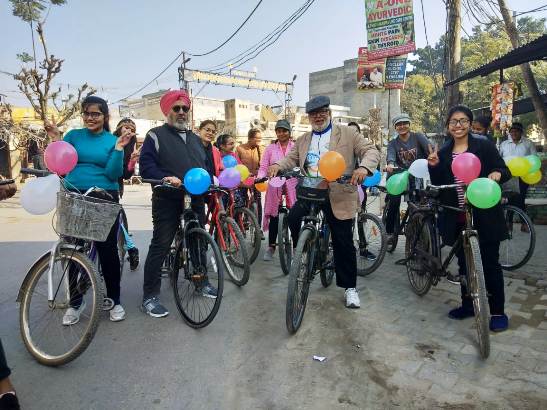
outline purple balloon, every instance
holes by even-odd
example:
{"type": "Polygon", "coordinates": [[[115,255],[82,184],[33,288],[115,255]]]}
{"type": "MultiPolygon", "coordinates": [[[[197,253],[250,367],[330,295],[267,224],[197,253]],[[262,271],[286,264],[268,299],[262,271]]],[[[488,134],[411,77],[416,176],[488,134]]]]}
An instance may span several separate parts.
{"type": "Polygon", "coordinates": [[[239,171],[235,168],[227,168],[220,173],[219,178],[219,182],[220,186],[225,187],[230,189],[238,186],[241,181],[241,175],[239,171]]]}
{"type": "Polygon", "coordinates": [[[270,179],[269,184],[271,186],[275,188],[278,188],[283,186],[286,180],[284,177],[274,177],[270,179]]]}

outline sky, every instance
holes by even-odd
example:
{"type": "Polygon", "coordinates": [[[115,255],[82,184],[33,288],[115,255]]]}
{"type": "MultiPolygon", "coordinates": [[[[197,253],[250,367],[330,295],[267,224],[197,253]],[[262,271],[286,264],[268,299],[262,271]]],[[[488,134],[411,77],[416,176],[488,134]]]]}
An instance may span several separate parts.
{"type": "MultiPolygon", "coordinates": [[[[52,6],[45,24],[46,39],[49,52],[65,60],[61,73],[55,78],[59,83],[69,84],[70,90],[85,82],[97,88],[97,94],[113,102],[129,95],[151,80],[183,50],[195,54],[208,51],[216,47],[231,35],[257,4],[258,0],[241,0],[228,2],[217,0],[184,1],[170,0],[155,1],[141,0],[68,0],[66,6],[52,6]]],[[[308,98],[308,73],[341,66],[344,60],[356,58],[358,47],[366,45],[364,0],[316,0],[304,15],[286,31],[276,43],[240,69],[249,70],[257,69],[257,78],[288,83],[296,73],[293,102],[302,106],[308,98]]],[[[263,0],[261,5],[240,32],[220,50],[206,57],[193,57],[188,64],[189,68],[202,69],[216,65],[230,59],[260,40],[303,4],[305,0],[263,0]]],[[[29,25],[12,15],[9,0],[1,0],[0,13],[0,71],[13,73],[19,71],[21,63],[15,58],[22,51],[33,52],[29,25]]],[[[209,85],[202,89],[200,95],[215,98],[242,98],[265,104],[281,105],[284,95],[229,87],[209,85]]],[[[433,46],[445,30],[445,7],[442,0],[423,0],[425,18],[429,43],[433,46]]],[[[7,101],[15,105],[28,105],[23,95],[17,92],[16,82],[9,76],[0,73],[0,94],[7,94],[7,101]]],[[[136,96],[168,88],[178,88],[177,63],[156,81],[136,96]]],[[[425,47],[426,43],[420,0],[414,0],[414,6],[417,47],[425,47]]],[[[508,6],[522,12],[547,4],[543,0],[508,0],[508,6]]],[[[464,15],[463,22],[468,31],[472,25],[469,16],[464,15]]],[[[194,94],[200,90],[203,84],[191,84],[194,94]]],[[[531,14],[536,17],[547,17],[547,12],[531,14]]]]}

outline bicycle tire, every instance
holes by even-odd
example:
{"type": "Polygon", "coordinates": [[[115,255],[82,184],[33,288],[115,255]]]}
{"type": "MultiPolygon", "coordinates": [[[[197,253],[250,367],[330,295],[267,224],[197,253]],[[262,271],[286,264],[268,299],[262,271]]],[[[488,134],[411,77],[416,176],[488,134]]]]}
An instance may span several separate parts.
{"type": "Polygon", "coordinates": [[[320,259],[324,258],[323,265],[320,269],[320,278],[322,286],[325,288],[329,287],[332,283],[335,273],[334,269],[326,269],[324,265],[329,264],[332,260],[333,256],[333,252],[332,245],[330,239],[330,231],[329,227],[325,223],[325,232],[319,241],[319,245],[320,259]]]}
{"type": "MultiPolygon", "coordinates": [[[[122,229],[119,227],[118,232],[117,245],[120,264],[120,279],[123,275],[123,271],[125,263],[127,252],[125,247],[126,243],[124,234],[122,229]]],[[[121,214],[123,226],[124,226],[127,232],[129,232],[127,217],[122,207],[121,214]]]]}
{"type": "Polygon", "coordinates": [[[292,240],[291,234],[288,225],[288,214],[284,212],[279,212],[278,229],[278,240],[279,258],[282,271],[285,275],[289,275],[292,259],[292,255],[293,251],[292,240]]]}
{"type": "Polygon", "coordinates": [[[300,326],[303,318],[307,301],[312,274],[313,264],[313,254],[312,250],[313,246],[312,230],[306,229],[300,234],[290,271],[287,295],[286,310],[286,323],[287,329],[290,334],[296,333],[300,326]],[[296,300],[300,300],[300,304],[296,305],[296,300]],[[302,257],[307,258],[303,263],[302,257]],[[302,287],[297,287],[300,282],[302,287]]]}
{"type": "Polygon", "coordinates": [[[358,216],[356,221],[357,235],[357,244],[356,248],[357,262],[357,274],[364,277],[375,271],[382,263],[387,250],[387,236],[384,225],[379,217],[373,214],[366,212],[368,213],[362,213],[358,216]],[[367,227],[367,221],[371,223],[370,234],[375,238],[379,238],[379,246],[373,247],[373,252],[376,256],[376,259],[369,264],[369,260],[367,258],[366,251],[371,252],[369,248],[371,241],[366,237],[369,230],[367,227]]]}
{"type": "Polygon", "coordinates": [[[515,270],[525,265],[530,259],[534,253],[536,240],[536,234],[534,226],[528,215],[521,208],[507,204],[503,204],[502,207],[504,214],[504,219],[508,229],[509,238],[500,243],[500,262],[502,269],[509,271],[515,270]],[[527,224],[528,232],[520,231],[514,232],[513,227],[523,224],[527,224]],[[524,249],[527,243],[527,248],[526,252],[516,252],[517,249],[524,249]],[[514,218],[516,214],[520,220],[515,223],[514,218]],[[508,220],[508,215],[511,211],[511,221],[508,220]],[[522,243],[522,247],[518,246],[522,243]]]}
{"type": "Polygon", "coordinates": [[[487,359],[490,353],[489,311],[488,301],[483,268],[480,253],[479,242],[477,237],[473,235],[468,238],[469,242],[469,246],[464,250],[466,258],[468,280],[467,281],[468,291],[471,296],[473,303],[479,346],[479,351],[482,359],[487,359]]]}
{"type": "Polygon", "coordinates": [[[253,212],[247,208],[240,207],[235,209],[234,214],[234,219],[237,223],[248,245],[248,255],[250,264],[253,264],[256,260],[260,251],[261,245],[261,230],[257,219],[253,212]]]}
{"type": "Polygon", "coordinates": [[[406,237],[405,252],[407,276],[412,289],[418,296],[423,296],[430,290],[433,280],[433,274],[429,269],[425,268],[420,260],[421,258],[416,255],[416,249],[412,249],[414,242],[419,250],[433,256],[437,254],[434,232],[431,220],[418,213],[414,213],[409,219],[406,225],[405,232],[406,237]],[[416,242],[415,241],[416,235],[421,235],[416,242]]]}
{"type": "MultiPolygon", "coordinates": [[[[31,304],[38,303],[33,297],[33,293],[42,277],[45,277],[46,288],[51,251],[38,260],[30,269],[28,282],[22,292],[19,315],[20,331],[25,347],[34,358],[41,364],[54,367],[66,364],[72,361],[84,352],[91,342],[96,332],[99,321],[100,309],[99,296],[102,292],[95,268],[87,256],[70,248],[61,248],[55,260],[52,276],[56,273],[55,267],[62,265],[61,261],[69,261],[78,265],[80,274],[75,286],[82,287],[81,291],[86,301],[86,306],[80,317],[80,322],[74,325],[68,326],[62,326],[62,317],[65,310],[69,305],[69,298],[61,301],[62,295],[57,294],[58,298],[53,306],[49,305],[47,300],[47,287],[44,293],[38,295],[46,298],[43,302],[47,313],[39,315],[39,322],[43,324],[46,314],[54,315],[54,327],[48,327],[48,334],[51,335],[52,329],[59,329],[59,337],[54,339],[48,352],[43,344],[39,344],[31,329],[32,317],[35,313],[30,314],[31,304]],[[86,322],[81,335],[74,343],[73,347],[59,351],[61,341],[67,341],[67,336],[74,336],[74,329],[80,328],[83,323],[82,314],[86,322]],[[56,352],[50,351],[55,348],[56,352]]],[[[61,276],[59,280],[63,281],[68,272],[67,268],[62,268],[58,272],[61,276]]],[[[53,289],[66,289],[60,282],[57,287],[54,278],[53,289]]]]}
{"type": "MultiPolygon", "coordinates": [[[[391,240],[388,244],[386,238],[386,251],[390,253],[394,252],[397,246],[399,237],[400,225],[400,212],[397,212],[395,218],[394,231],[391,235],[391,240]]],[[[390,198],[386,196],[386,199],[381,221],[385,228],[387,217],[389,200],[387,199],[390,198]]],[[[386,235],[390,235],[387,232],[386,235]]]]}
{"type": "MultiPolygon", "coordinates": [[[[238,286],[243,286],[248,282],[250,275],[250,264],[247,252],[246,246],[241,246],[244,242],[243,235],[236,223],[231,217],[223,217],[220,223],[221,225],[222,233],[216,231],[216,235],[222,235],[227,249],[221,249],[221,254],[226,272],[234,284],[238,286]],[[240,255],[236,258],[233,257],[236,251],[240,255]]],[[[221,247],[220,240],[217,240],[217,244],[221,247]]]]}
{"type": "Polygon", "coordinates": [[[203,228],[192,228],[186,234],[186,244],[180,243],[177,249],[172,277],[172,289],[177,308],[186,323],[193,328],[202,328],[210,324],[218,312],[222,299],[224,282],[224,278],[222,258],[218,246],[210,235],[203,228]],[[205,283],[209,283],[216,288],[217,292],[216,298],[205,297],[199,290],[205,283]],[[182,269],[184,275],[180,275],[182,269]]]}

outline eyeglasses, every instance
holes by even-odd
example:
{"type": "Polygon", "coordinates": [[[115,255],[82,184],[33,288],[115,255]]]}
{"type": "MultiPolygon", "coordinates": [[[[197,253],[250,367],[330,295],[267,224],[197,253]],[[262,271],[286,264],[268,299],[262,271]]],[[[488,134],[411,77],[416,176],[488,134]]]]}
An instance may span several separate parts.
{"type": "Polygon", "coordinates": [[[86,111],[82,113],[82,115],[85,119],[86,117],[88,118],[97,119],[104,114],[100,112],[90,112],[86,111]]]}
{"type": "Polygon", "coordinates": [[[451,126],[455,126],[459,125],[464,126],[468,125],[470,123],[469,119],[463,118],[464,119],[455,120],[451,120],[447,123],[451,126]]]}
{"type": "Polygon", "coordinates": [[[179,113],[181,109],[184,113],[189,113],[187,112],[191,109],[189,107],[185,106],[173,106],[172,109],[175,113],[179,113]]]}
{"type": "Polygon", "coordinates": [[[215,133],[216,135],[216,130],[209,128],[204,128],[204,131],[210,133],[214,135],[215,133]]]}
{"type": "Polygon", "coordinates": [[[321,110],[316,110],[308,113],[308,116],[312,117],[313,116],[327,115],[330,111],[329,109],[319,109],[321,110]]]}

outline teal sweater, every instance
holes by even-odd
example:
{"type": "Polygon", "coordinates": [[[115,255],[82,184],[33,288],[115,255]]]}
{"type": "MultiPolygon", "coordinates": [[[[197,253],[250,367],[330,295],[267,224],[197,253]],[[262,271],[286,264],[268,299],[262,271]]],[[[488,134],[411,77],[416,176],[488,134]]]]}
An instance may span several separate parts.
{"type": "Polygon", "coordinates": [[[62,139],[74,146],[78,155],[78,161],[76,167],[66,176],[67,188],[75,187],[80,190],[86,190],[92,187],[96,187],[108,190],[118,191],[119,187],[118,182],[118,178],[122,176],[123,170],[123,157],[124,151],[115,149],[117,137],[106,131],[96,134],[92,133],[86,128],[70,130],[62,139]]]}

